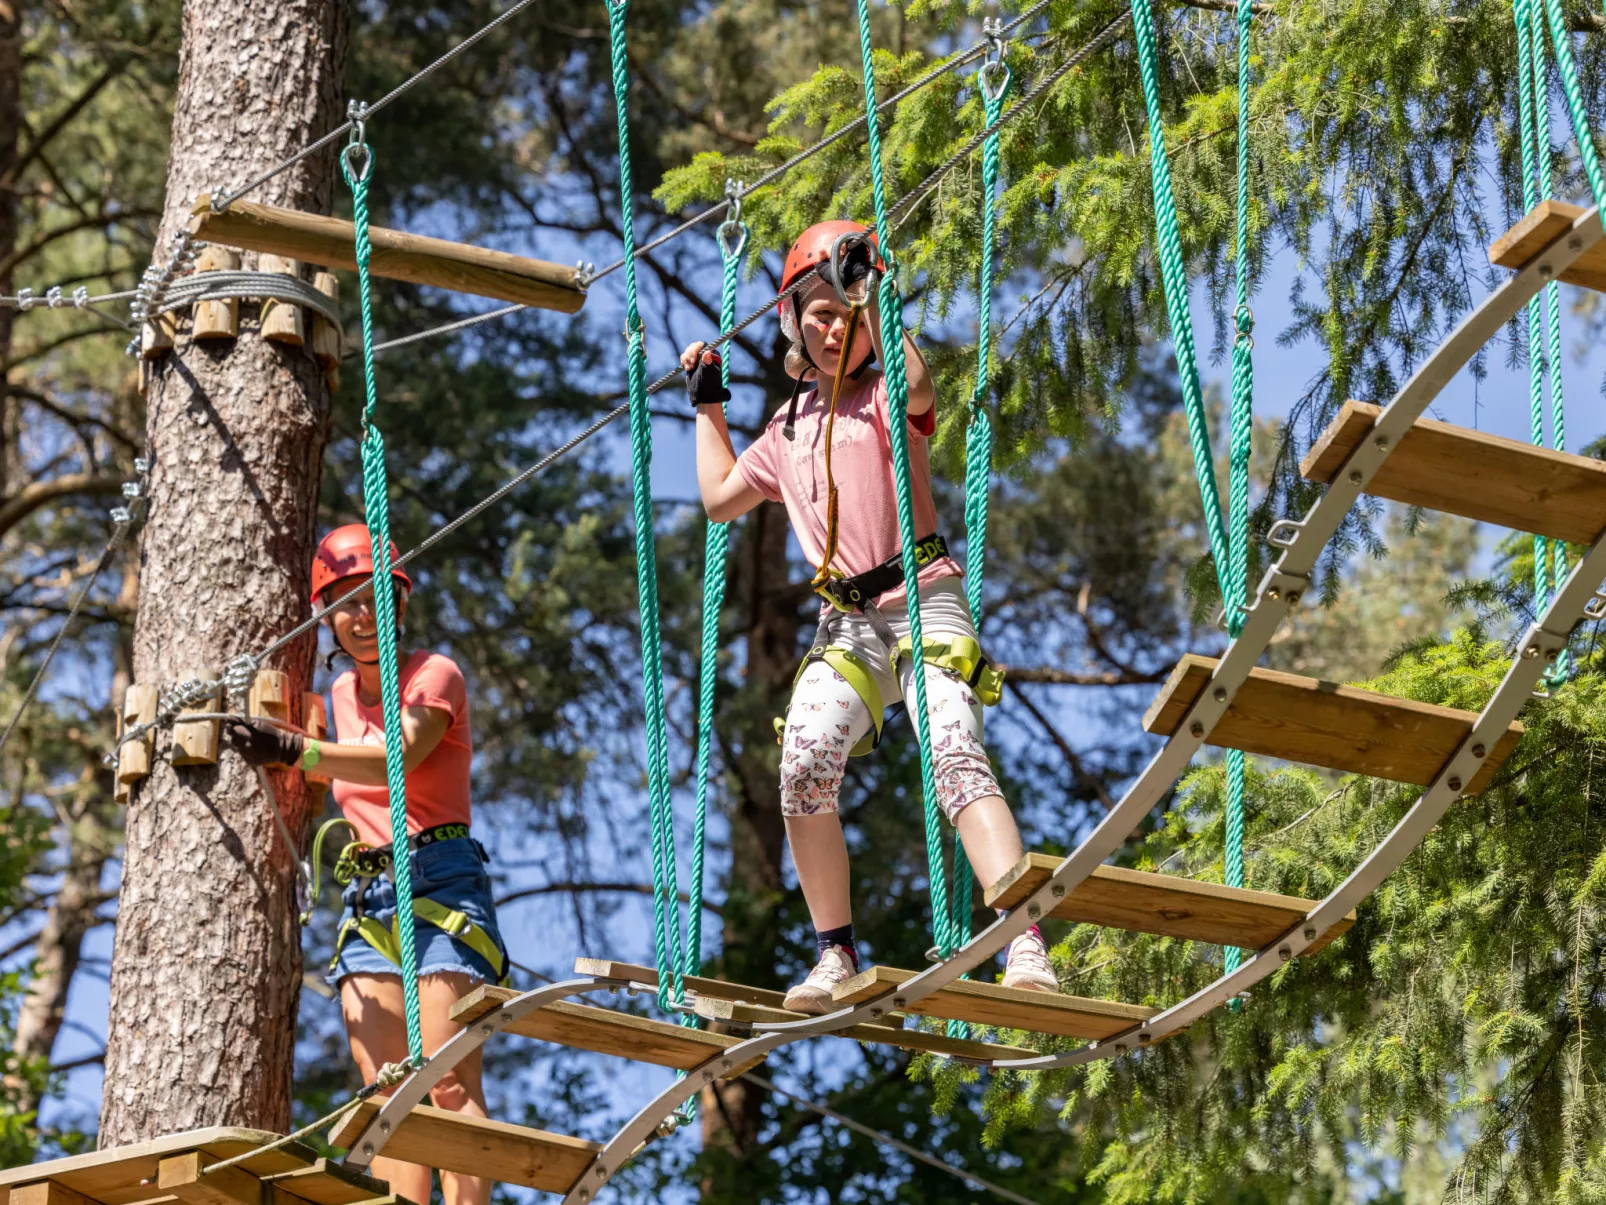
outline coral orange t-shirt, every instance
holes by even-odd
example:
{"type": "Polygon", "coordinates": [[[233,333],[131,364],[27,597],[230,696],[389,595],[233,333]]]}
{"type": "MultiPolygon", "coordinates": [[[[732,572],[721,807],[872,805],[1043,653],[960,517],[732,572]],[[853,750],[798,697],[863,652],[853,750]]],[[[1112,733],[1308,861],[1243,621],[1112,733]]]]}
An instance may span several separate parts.
{"type": "MultiPolygon", "coordinates": [[[[838,489],[838,544],[831,568],[850,578],[868,571],[901,552],[890,438],[890,408],[884,377],[879,372],[839,398],[832,435],[832,477],[838,489]]],[[[736,465],[746,482],[768,499],[784,503],[793,530],[810,565],[818,565],[826,545],[829,494],[825,464],[825,433],[829,398],[816,388],[801,397],[793,441],[784,438],[785,407],[777,411],[763,432],[741,455],[736,465]]],[[[911,491],[917,540],[936,533],[937,521],[930,479],[928,440],[935,428],[935,409],[908,420],[911,491]]],[[[950,557],[941,557],[920,569],[921,586],[963,572],[950,557]]],[[[884,607],[901,601],[906,593],[901,583],[875,600],[884,607]]]]}
{"type": "MultiPolygon", "coordinates": [[[[450,726],[430,755],[406,776],[407,829],[410,835],[439,825],[470,822],[470,775],[472,748],[469,705],[464,677],[456,663],[444,655],[420,650],[409,655],[399,674],[401,707],[432,707],[451,714],[450,726]]],[[[377,700],[371,707],[359,701],[357,673],[349,670],[338,677],[332,687],[333,720],[340,745],[385,746],[383,707],[377,700]]],[[[376,847],[391,844],[387,786],[354,783],[337,779],[331,784],[335,799],[361,840],[376,847]]]]}

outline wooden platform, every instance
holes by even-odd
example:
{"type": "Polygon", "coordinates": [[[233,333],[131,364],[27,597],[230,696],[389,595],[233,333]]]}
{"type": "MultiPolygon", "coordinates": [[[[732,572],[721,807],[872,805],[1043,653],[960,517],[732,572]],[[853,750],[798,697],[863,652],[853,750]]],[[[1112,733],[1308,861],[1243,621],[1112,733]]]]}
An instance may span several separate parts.
{"type": "MultiPolygon", "coordinates": [[[[370,226],[370,272],[374,276],[447,289],[572,314],[582,309],[586,294],[579,288],[576,268],[484,248],[370,226]]],[[[191,233],[205,241],[334,268],[355,269],[354,230],[352,222],[270,205],[235,200],[223,214],[211,212],[209,197],[198,198],[192,210],[191,233]]]]}
{"type": "Polygon", "coordinates": [[[0,1205],[140,1205],[192,1202],[202,1205],[356,1205],[360,1202],[394,1205],[400,1200],[389,1196],[386,1183],[327,1160],[303,1143],[292,1143],[207,1176],[200,1170],[211,1163],[241,1155],[278,1138],[274,1133],[235,1127],[214,1127],[67,1158],[0,1171],[0,1205]]]}
{"type": "MultiPolygon", "coordinates": [[[[1397,698],[1277,671],[1255,668],[1237,692],[1222,718],[1205,738],[1208,744],[1315,766],[1421,785],[1432,781],[1467,736],[1477,718],[1474,713],[1397,698]]],[[[1206,688],[1217,661],[1190,653],[1180,661],[1144,716],[1144,730],[1169,737],[1206,688]]],[[[1524,729],[1515,721],[1486,757],[1479,772],[1459,790],[1464,795],[1478,794],[1515,746],[1524,729]]]]}
{"type": "MultiPolygon", "coordinates": [[[[1259,949],[1274,941],[1302,920],[1315,905],[1299,897],[1196,881],[1184,877],[1100,865],[1089,878],[1060,900],[1048,914],[1057,919],[1220,945],[1259,949]]],[[[1047,881],[1063,859],[1057,856],[1030,852],[984,894],[987,907],[1011,911],[1047,881]]],[[[1306,951],[1315,953],[1356,922],[1353,910],[1306,951]]]]}
{"type": "MultiPolygon", "coordinates": [[[[739,1038],[598,1007],[556,1001],[501,1027],[508,1033],[565,1046],[682,1070],[691,1070],[739,1042],[739,1038]]],[[[483,985],[458,1001],[452,1011],[452,1018],[467,1026],[522,993],[513,990],[483,985]]],[[[734,1076],[764,1061],[760,1058],[725,1073],[734,1076]]]]}
{"type": "MultiPolygon", "coordinates": [[[[1557,200],[1545,200],[1538,205],[1492,244],[1489,250],[1490,262],[1498,266],[1519,270],[1541,253],[1544,248],[1566,232],[1585,210],[1581,207],[1557,200]]],[[[1599,291],[1606,291],[1606,244],[1598,242],[1558,275],[1560,281],[1599,291]]]]}
{"type": "MultiPolygon", "coordinates": [[[[473,1118],[420,1104],[400,1119],[382,1154],[442,1170],[453,1171],[557,1193],[566,1192],[584,1174],[601,1147],[598,1143],[494,1120],[473,1118]]],[[[358,1107],[329,1137],[331,1145],[345,1147],[356,1140],[377,1115],[379,1104],[369,1100],[358,1107]]]]}
{"type": "Polygon", "coordinates": [[[1159,1010],[1125,1003],[1023,990],[970,981],[959,981],[905,1007],[891,991],[916,975],[913,971],[876,965],[838,986],[832,995],[839,1004],[860,1003],[886,995],[889,1008],[916,1014],[969,1021],[990,1026],[1085,1039],[1107,1038],[1155,1015],[1159,1010]]]}
{"type": "MultiPolygon", "coordinates": [[[[945,1035],[903,1028],[900,1014],[896,1024],[859,1024],[833,1034],[868,1044],[886,1045],[913,1051],[976,1061],[1035,1058],[1040,1052],[1028,1049],[978,1041],[950,1038],[945,1035]]],[[[747,1026],[763,1023],[781,1023],[808,1019],[805,1015],[780,1009],[701,997],[697,1002],[697,1013],[712,1020],[747,1026]]]]}
{"type": "MultiPolygon", "coordinates": [[[[700,976],[688,976],[683,979],[686,990],[701,997],[737,1001],[780,1009],[784,1004],[785,992],[758,988],[700,976]]],[[[577,975],[589,975],[612,980],[636,983],[655,989],[658,982],[656,970],[652,967],[603,959],[577,958],[574,968],[577,975]]]]}
{"type": "MultiPolygon", "coordinates": [[[[1606,527],[1606,462],[1547,449],[1425,418],[1415,423],[1369,481],[1365,492],[1378,497],[1584,545],[1592,544],[1606,527]]],[[[1352,451],[1367,438],[1382,407],[1349,400],[1301,463],[1301,474],[1310,481],[1331,483],[1352,451]]]]}

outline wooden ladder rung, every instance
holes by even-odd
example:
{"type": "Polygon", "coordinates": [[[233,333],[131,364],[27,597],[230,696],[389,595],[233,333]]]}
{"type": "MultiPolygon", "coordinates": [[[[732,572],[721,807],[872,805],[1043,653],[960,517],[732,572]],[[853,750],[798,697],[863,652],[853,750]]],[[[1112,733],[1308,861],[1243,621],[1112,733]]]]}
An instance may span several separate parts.
{"type": "MultiPolygon", "coordinates": [[[[607,1009],[567,1002],[553,1002],[505,1025],[503,1031],[568,1047],[690,1071],[738,1042],[737,1038],[607,1009]]],[[[466,1026],[522,993],[513,990],[483,985],[457,1001],[451,1012],[453,1019],[466,1026]]]]}
{"type": "MultiPolygon", "coordinates": [[[[382,1154],[437,1169],[485,1177],[498,1181],[558,1193],[567,1192],[585,1172],[602,1146],[591,1141],[420,1105],[399,1118],[382,1154]]],[[[381,1102],[364,1101],[328,1137],[332,1146],[349,1147],[376,1117],[381,1102]]]]}
{"type": "Polygon", "coordinates": [[[891,1009],[924,1015],[975,1022],[990,1026],[1086,1039],[1104,1039],[1157,1015],[1157,1009],[1124,1003],[1011,988],[961,979],[905,1007],[892,991],[914,977],[917,972],[876,965],[838,986],[832,996],[838,1004],[857,1004],[888,994],[891,1009]]]}
{"type": "MultiPolygon", "coordinates": [[[[699,976],[685,976],[684,988],[700,997],[729,1000],[779,1008],[784,1005],[785,992],[747,986],[699,976]]],[[[656,989],[658,981],[656,970],[646,966],[602,959],[577,958],[574,973],[623,982],[637,983],[656,989]]]]}
{"type": "MultiPolygon", "coordinates": [[[[1315,904],[1302,898],[1111,866],[1101,866],[1076,889],[1066,894],[1048,914],[1057,919],[1226,946],[1259,949],[1278,939],[1307,915],[1315,904]]],[[[985,893],[987,907],[1012,911],[1047,881],[1063,859],[1057,856],[1030,852],[985,893]]],[[[1353,910],[1306,951],[1315,953],[1356,923],[1353,910]]]]}
{"type": "MultiPolygon", "coordinates": [[[[900,1015],[896,1024],[858,1024],[830,1034],[868,1044],[884,1045],[908,1050],[976,1061],[1035,1058],[1041,1053],[1030,1049],[971,1040],[950,1038],[945,1035],[902,1028],[900,1015]]],[[[738,1002],[699,998],[696,1005],[699,1015],[718,1021],[745,1026],[763,1023],[781,1023],[809,1019],[804,1014],[738,1002]]]]}
{"type": "MultiPolygon", "coordinates": [[[[1580,544],[1592,544],[1606,527],[1606,463],[1424,418],[1413,425],[1367,484],[1366,493],[1382,498],[1580,544]]],[[[1382,407],[1348,400],[1301,463],[1301,474],[1313,482],[1332,483],[1351,452],[1367,438],[1382,407]]]]}
{"type": "MultiPolygon", "coordinates": [[[[582,309],[586,295],[578,286],[576,268],[465,244],[370,226],[371,255],[370,272],[374,276],[447,289],[572,314],[582,309]]],[[[235,201],[222,213],[213,213],[209,196],[195,201],[190,229],[198,239],[330,267],[355,269],[354,226],[348,221],[255,202],[235,201]]]]}
{"type": "MultiPolygon", "coordinates": [[[[1582,207],[1558,200],[1544,200],[1491,244],[1488,255],[1493,265],[1519,270],[1536,258],[1545,248],[1567,232],[1585,211],[1582,207]]],[[[1557,280],[1606,293],[1606,242],[1597,242],[1558,274],[1557,280]]]]}
{"type": "MultiPolygon", "coordinates": [[[[1234,697],[1223,716],[1205,738],[1208,744],[1304,764],[1420,785],[1431,782],[1473,728],[1475,713],[1398,698],[1278,671],[1255,667],[1234,697]]],[[[1181,660],[1143,717],[1145,731],[1171,736],[1206,688],[1218,661],[1190,653],[1181,660]]],[[[1476,776],[1459,791],[1463,795],[1477,795],[1514,748],[1524,729],[1515,721],[1490,751],[1476,776]]]]}

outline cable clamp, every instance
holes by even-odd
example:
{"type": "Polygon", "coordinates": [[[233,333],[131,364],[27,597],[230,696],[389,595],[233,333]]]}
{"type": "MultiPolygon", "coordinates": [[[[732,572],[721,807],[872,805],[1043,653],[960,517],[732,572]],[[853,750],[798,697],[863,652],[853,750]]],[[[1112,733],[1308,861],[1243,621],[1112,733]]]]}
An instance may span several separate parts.
{"type": "Polygon", "coordinates": [[[143,475],[149,472],[151,465],[149,459],[145,457],[136,457],[133,462],[133,466],[136,473],[143,475]]]}
{"type": "Polygon", "coordinates": [[[47,290],[46,297],[46,304],[53,309],[60,308],[66,303],[61,286],[53,286],[47,290]]]}
{"type": "Polygon", "coordinates": [[[580,260],[576,262],[575,271],[575,287],[582,292],[586,291],[595,276],[595,264],[591,261],[580,260]]]}
{"type": "Polygon", "coordinates": [[[260,666],[258,659],[250,654],[242,654],[229,662],[224,671],[223,680],[230,694],[244,695],[248,693],[260,666]]]}
{"type": "Polygon", "coordinates": [[[89,304],[89,291],[87,286],[80,286],[74,290],[72,297],[72,303],[75,308],[82,310],[87,309],[89,304]]]}
{"type": "Polygon", "coordinates": [[[123,496],[130,499],[139,499],[142,495],[142,483],[136,480],[122,483],[121,491],[123,496]]]}
{"type": "Polygon", "coordinates": [[[32,288],[19,288],[17,296],[17,308],[24,313],[40,303],[40,300],[34,297],[32,288]]]}
{"type": "Polygon", "coordinates": [[[133,520],[132,511],[126,507],[118,506],[110,509],[110,517],[114,523],[123,526],[131,524],[133,520]]]}

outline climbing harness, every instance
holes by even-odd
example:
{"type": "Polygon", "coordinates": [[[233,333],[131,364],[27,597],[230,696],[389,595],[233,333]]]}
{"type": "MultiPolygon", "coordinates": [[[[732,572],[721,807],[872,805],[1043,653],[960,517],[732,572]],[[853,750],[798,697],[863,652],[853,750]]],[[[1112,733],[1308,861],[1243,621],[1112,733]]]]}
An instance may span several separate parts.
{"type": "MultiPolygon", "coordinates": [[[[386,770],[398,916],[415,912],[407,838],[404,749],[401,720],[395,587],[390,565],[392,545],[389,532],[388,486],[383,435],[373,421],[378,402],[374,359],[369,267],[371,253],[367,199],[375,156],[366,143],[362,121],[354,116],[352,138],[340,157],[341,171],[352,193],[355,248],[359,287],[365,396],[361,443],[365,516],[375,568],[371,577],[380,671],[386,770]]],[[[409,1058],[416,1067],[426,1061],[422,1043],[416,952],[412,925],[398,926],[396,963],[401,970],[409,1058]]],[[[353,115],[368,112],[353,102],[353,115]]]]}

